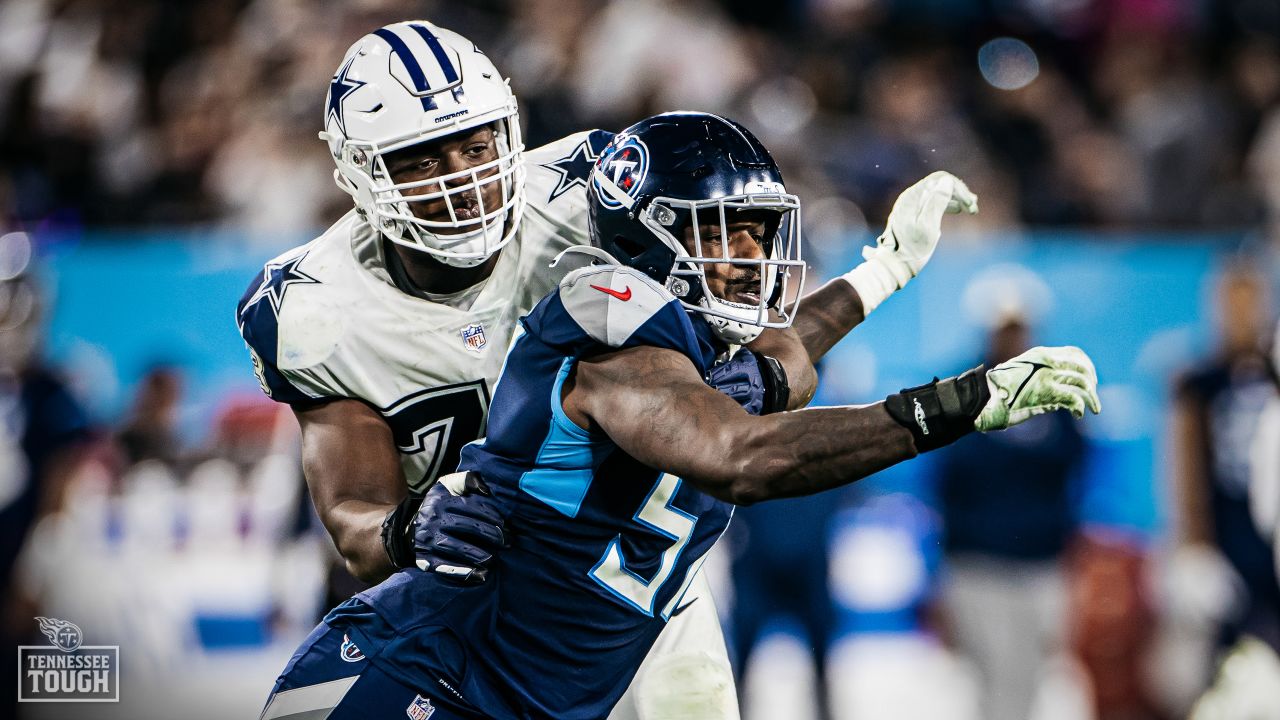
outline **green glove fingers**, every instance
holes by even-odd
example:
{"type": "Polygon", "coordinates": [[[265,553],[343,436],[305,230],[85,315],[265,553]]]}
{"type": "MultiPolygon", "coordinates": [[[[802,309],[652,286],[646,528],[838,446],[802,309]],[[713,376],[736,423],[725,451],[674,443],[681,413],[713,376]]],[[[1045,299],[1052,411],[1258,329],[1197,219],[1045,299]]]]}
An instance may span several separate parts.
{"type": "Polygon", "coordinates": [[[983,432],[1005,429],[1040,414],[1065,409],[1077,418],[1082,418],[1087,410],[1097,414],[1101,409],[1097,389],[1097,375],[1092,362],[1081,349],[1073,347],[1036,347],[986,373],[991,398],[975,422],[975,428],[983,432]]]}

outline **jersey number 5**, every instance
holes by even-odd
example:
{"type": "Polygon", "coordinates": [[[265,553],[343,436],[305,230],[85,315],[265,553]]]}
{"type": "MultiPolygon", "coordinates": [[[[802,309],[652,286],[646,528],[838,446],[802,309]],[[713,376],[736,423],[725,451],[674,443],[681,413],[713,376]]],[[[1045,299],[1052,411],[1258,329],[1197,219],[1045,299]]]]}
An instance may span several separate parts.
{"type": "MultiPolygon", "coordinates": [[[[680,556],[692,534],[697,518],[669,504],[680,488],[681,479],[673,475],[663,473],[634,517],[636,521],[671,538],[673,542],[661,555],[660,566],[652,578],[647,580],[630,571],[622,554],[619,538],[612,539],[600,561],[590,571],[591,577],[610,591],[649,616],[653,616],[657,593],[670,578],[680,556]]],[[[662,616],[667,619],[686,588],[682,587],[663,611],[662,616]]],[[[687,586],[697,570],[691,567],[683,584],[687,586]]]]}
{"type": "Polygon", "coordinates": [[[422,493],[440,474],[454,471],[459,464],[461,447],[482,437],[485,431],[489,401],[487,387],[482,380],[428,389],[405,397],[381,412],[391,429],[398,449],[402,454],[427,453],[429,459],[426,471],[416,482],[408,477],[411,492],[422,493]]]}

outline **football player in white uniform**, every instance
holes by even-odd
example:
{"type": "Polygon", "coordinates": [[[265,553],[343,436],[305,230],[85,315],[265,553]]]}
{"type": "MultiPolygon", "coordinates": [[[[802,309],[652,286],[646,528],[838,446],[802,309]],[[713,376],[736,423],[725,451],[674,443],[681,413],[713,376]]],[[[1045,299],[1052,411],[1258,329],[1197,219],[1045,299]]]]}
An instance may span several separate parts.
{"type": "MultiPolygon", "coordinates": [[[[462,445],[484,436],[489,396],[519,320],[565,273],[550,264],[567,247],[588,244],[585,186],[594,161],[612,135],[588,130],[525,153],[515,98],[503,76],[471,41],[427,22],[414,20],[379,28],[351,46],[330,83],[322,135],[338,168],[334,178],[356,207],[319,237],[268,262],[238,304],[236,319],[263,389],[272,399],[292,405],[301,426],[304,470],[314,505],[352,574],[371,583],[413,563],[416,502],[439,475],[455,470],[462,445]]],[[[742,394],[793,408],[810,400],[817,380],[811,364],[877,305],[921,270],[936,245],[944,212],[976,211],[976,199],[957,178],[937,172],[902,194],[879,245],[865,251],[866,263],[814,292],[792,335],[770,330],[751,344],[761,356],[737,355],[718,388],[742,394]],[[777,356],[786,374],[763,354],[777,356]],[[780,391],[790,380],[790,402],[780,391]]],[[[614,716],[664,717],[674,708],[688,717],[737,717],[737,702],[714,606],[709,598],[674,616],[614,716]],[[680,672],[648,669],[663,657],[680,672]]],[[[710,595],[700,579],[687,597],[710,595]]],[[[751,343],[757,331],[743,331],[742,342],[751,343]]]]}

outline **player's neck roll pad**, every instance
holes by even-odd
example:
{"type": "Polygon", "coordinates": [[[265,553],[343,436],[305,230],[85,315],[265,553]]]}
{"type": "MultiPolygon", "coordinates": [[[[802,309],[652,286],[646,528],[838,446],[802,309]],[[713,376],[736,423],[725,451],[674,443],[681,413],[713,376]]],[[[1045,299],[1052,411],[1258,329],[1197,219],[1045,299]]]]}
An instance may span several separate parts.
{"type": "Polygon", "coordinates": [[[944,446],[975,430],[974,422],[990,398],[985,368],[982,364],[958,376],[940,380],[935,377],[931,383],[914,388],[906,389],[886,398],[886,408],[893,419],[911,431],[918,452],[924,452],[944,446]]]}

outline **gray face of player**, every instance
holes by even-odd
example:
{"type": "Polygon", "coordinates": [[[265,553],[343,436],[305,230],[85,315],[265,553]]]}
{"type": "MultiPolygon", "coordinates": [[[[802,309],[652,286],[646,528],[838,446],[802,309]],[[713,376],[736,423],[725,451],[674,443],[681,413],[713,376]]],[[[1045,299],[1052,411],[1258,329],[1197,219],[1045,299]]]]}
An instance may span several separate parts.
{"type": "MultiPolygon", "coordinates": [[[[435,184],[429,183],[403,192],[414,215],[422,220],[432,222],[450,222],[450,209],[458,220],[473,220],[481,217],[482,211],[491,212],[502,204],[502,182],[487,183],[478,191],[471,189],[425,201],[412,201],[413,196],[443,192],[450,188],[461,187],[473,183],[472,176],[464,171],[496,161],[498,157],[497,138],[492,126],[483,126],[399,150],[386,156],[385,161],[393,182],[398,184],[424,181],[457,173],[464,173],[461,177],[435,184]]],[[[444,227],[432,228],[433,233],[440,235],[458,234],[470,230],[444,227]]],[[[500,171],[498,165],[476,173],[476,179],[492,176],[500,171]]]]}

